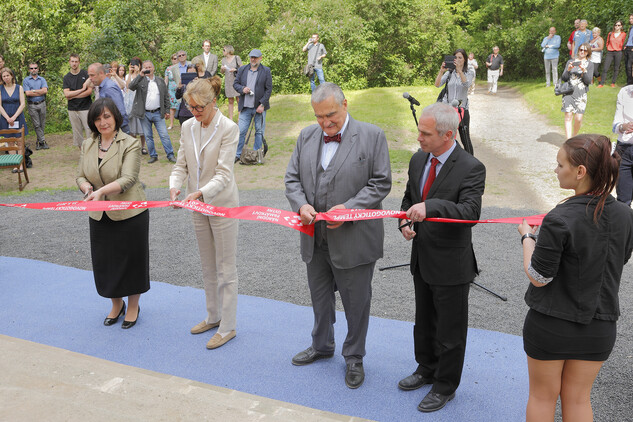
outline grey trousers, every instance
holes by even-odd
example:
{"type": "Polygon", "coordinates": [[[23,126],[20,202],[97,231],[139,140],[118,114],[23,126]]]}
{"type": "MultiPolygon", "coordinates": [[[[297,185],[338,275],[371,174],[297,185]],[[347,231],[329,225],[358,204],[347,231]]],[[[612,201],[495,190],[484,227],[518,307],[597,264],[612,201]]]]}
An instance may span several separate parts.
{"type": "Polygon", "coordinates": [[[346,316],[348,331],[342,350],[342,354],[347,364],[362,362],[365,351],[366,336],[368,329],[372,290],[371,285],[375,264],[374,262],[349,269],[340,269],[333,266],[327,249],[319,248],[316,244],[311,262],[307,263],[307,274],[314,315],[314,326],[312,332],[312,347],[317,351],[323,353],[333,353],[335,346],[334,338],[335,308],[335,288],[339,291],[346,316]]]}
{"type": "Polygon", "coordinates": [[[552,59],[544,59],[545,64],[546,86],[550,87],[550,74],[553,79],[553,83],[555,86],[558,81],[558,67],[559,57],[552,59]]]}
{"type": "Polygon", "coordinates": [[[46,101],[36,105],[28,103],[28,111],[36,133],[38,143],[45,141],[44,132],[45,123],[46,117],[46,101]]]}

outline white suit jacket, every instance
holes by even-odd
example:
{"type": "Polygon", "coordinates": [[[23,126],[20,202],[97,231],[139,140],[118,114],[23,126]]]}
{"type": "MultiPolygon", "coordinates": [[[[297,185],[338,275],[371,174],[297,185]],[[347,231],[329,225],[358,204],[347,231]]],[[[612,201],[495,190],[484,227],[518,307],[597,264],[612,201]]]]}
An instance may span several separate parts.
{"type": "Polygon", "coordinates": [[[176,163],[173,168],[169,182],[170,188],[180,189],[186,180],[188,193],[199,190],[203,193],[202,201],[215,206],[234,207],[239,205],[239,197],[233,171],[239,136],[239,130],[237,125],[217,110],[208,130],[204,132],[204,139],[200,139],[200,133],[201,123],[194,118],[187,120],[183,125],[181,131],[181,140],[176,163]],[[209,142],[209,137],[215,133],[209,142]]]}

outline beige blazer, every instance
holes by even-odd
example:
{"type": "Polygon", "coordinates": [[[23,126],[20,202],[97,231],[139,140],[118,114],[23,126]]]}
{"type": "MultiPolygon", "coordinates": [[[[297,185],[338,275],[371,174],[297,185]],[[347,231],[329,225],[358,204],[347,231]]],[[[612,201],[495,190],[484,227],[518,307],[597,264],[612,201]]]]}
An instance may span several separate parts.
{"type": "MultiPolygon", "coordinates": [[[[115,201],[146,201],[145,193],[139,180],[139,175],[141,160],[141,145],[139,140],[132,137],[119,130],[114,141],[99,165],[98,158],[98,139],[92,138],[87,139],[82,143],[80,159],[76,177],[76,182],[78,186],[87,181],[92,184],[94,191],[116,180],[121,187],[121,193],[105,197],[104,200],[115,201]]],[[[113,211],[107,211],[108,217],[115,221],[125,220],[141,213],[146,209],[131,209],[133,210],[113,211]]],[[[90,218],[100,221],[104,211],[89,212],[90,218]]]]}
{"type": "Polygon", "coordinates": [[[180,189],[186,179],[187,185],[187,194],[200,190],[203,196],[202,201],[215,206],[234,207],[239,205],[239,198],[237,186],[234,176],[234,164],[239,137],[239,130],[237,125],[217,110],[215,115],[209,127],[202,129],[202,140],[201,138],[201,123],[194,118],[188,120],[182,125],[181,134],[181,141],[177,157],[177,161],[173,168],[169,182],[170,188],[180,189]],[[199,159],[195,152],[199,151],[199,159]],[[213,133],[213,137],[209,140],[213,133]]]}

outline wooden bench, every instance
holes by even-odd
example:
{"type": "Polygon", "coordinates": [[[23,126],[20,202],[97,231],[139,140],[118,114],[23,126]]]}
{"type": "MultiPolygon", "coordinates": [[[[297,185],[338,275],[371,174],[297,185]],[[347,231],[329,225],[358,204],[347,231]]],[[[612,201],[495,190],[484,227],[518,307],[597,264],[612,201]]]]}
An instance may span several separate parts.
{"type": "Polygon", "coordinates": [[[29,179],[27,171],[25,153],[25,143],[24,126],[19,129],[8,129],[0,130],[0,168],[5,168],[16,169],[17,171],[19,185],[19,189],[21,192],[29,181],[29,179]],[[26,182],[23,184],[20,170],[23,170],[26,182]],[[6,135],[20,135],[17,137],[6,137],[6,135]]]}

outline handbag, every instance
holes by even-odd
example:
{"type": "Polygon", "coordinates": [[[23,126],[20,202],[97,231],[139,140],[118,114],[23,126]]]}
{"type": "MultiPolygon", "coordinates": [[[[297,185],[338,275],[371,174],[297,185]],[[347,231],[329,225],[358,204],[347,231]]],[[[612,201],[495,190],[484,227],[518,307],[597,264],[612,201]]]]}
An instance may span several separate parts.
{"type": "Polygon", "coordinates": [[[239,161],[241,165],[251,165],[264,164],[265,160],[265,156],[268,150],[268,146],[266,140],[262,135],[263,147],[257,150],[255,150],[249,146],[249,142],[254,125],[254,120],[252,117],[249,127],[249,131],[243,148],[240,157],[239,161]]]}
{"type": "Polygon", "coordinates": [[[303,69],[303,73],[306,77],[311,78],[314,74],[314,70],[318,55],[318,49],[320,45],[320,43],[316,45],[317,50],[317,54],[314,59],[313,63],[310,63],[306,65],[303,69]]]}
{"type": "Polygon", "coordinates": [[[574,88],[570,82],[570,81],[565,82],[561,84],[560,80],[555,86],[554,92],[556,96],[562,95],[563,96],[569,95],[573,93],[574,89],[574,88]]]}

